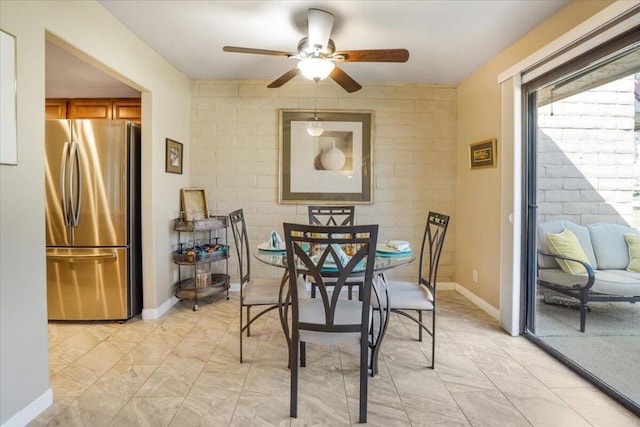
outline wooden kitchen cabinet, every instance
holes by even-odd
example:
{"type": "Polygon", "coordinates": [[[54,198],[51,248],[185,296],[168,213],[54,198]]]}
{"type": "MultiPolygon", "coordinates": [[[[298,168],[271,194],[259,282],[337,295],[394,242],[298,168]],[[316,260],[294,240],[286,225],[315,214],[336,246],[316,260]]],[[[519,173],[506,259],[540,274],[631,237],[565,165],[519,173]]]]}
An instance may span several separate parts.
{"type": "Polygon", "coordinates": [[[141,103],[140,99],[114,99],[112,106],[112,115],[114,120],[122,119],[127,120],[133,121],[140,124],[141,118],[141,103]]]}
{"type": "Polygon", "coordinates": [[[45,119],[67,119],[67,99],[47,98],[45,105],[45,119]]]}
{"type": "Polygon", "coordinates": [[[47,98],[45,104],[45,119],[83,119],[128,120],[140,124],[141,120],[141,100],[137,98],[123,98],[119,99],[101,98],[79,98],[69,99],[47,98]]]}
{"type": "Polygon", "coordinates": [[[108,99],[71,99],[69,102],[69,118],[74,119],[105,119],[109,120],[112,119],[112,100],[108,99]]]}

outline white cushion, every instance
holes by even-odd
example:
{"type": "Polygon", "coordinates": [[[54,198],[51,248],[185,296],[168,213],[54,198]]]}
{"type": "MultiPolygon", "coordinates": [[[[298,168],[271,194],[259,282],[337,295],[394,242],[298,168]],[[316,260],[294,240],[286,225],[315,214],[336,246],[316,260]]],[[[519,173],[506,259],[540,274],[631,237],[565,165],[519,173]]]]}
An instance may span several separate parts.
{"type": "MultiPolygon", "coordinates": [[[[251,280],[243,285],[243,305],[265,305],[278,304],[279,302],[278,294],[281,284],[281,280],[279,279],[258,278],[258,279],[251,280]]],[[[306,298],[307,295],[305,283],[303,278],[299,277],[297,280],[297,286],[300,299],[301,298],[306,298]]],[[[285,286],[282,290],[283,297],[282,298],[283,302],[286,295],[287,288],[285,286]]]]}
{"type": "MultiPolygon", "coordinates": [[[[420,310],[433,310],[433,296],[427,288],[416,283],[401,281],[389,281],[386,283],[389,295],[389,304],[391,309],[420,310]]],[[[376,298],[372,295],[371,304],[378,309],[378,303],[376,298]]]]}
{"type": "Polygon", "coordinates": [[[620,224],[604,223],[592,224],[587,226],[597,261],[598,269],[604,270],[613,269],[626,269],[629,263],[629,257],[628,246],[623,234],[639,234],[638,230],[620,224]]]}
{"type": "MultiPolygon", "coordinates": [[[[630,272],[623,270],[598,270],[594,272],[596,279],[591,291],[624,296],[640,296],[640,273],[630,272]]],[[[573,275],[564,272],[559,269],[540,269],[538,279],[570,288],[576,284],[585,285],[588,279],[587,274],[573,275]]]]}
{"type": "Polygon", "coordinates": [[[251,280],[243,285],[243,305],[262,305],[277,304],[279,300],[278,294],[280,290],[281,281],[278,279],[262,279],[260,278],[251,280]]]}
{"type": "MultiPolygon", "coordinates": [[[[300,330],[300,341],[331,345],[347,343],[359,344],[360,340],[360,332],[355,332],[349,333],[323,332],[300,330]]],[[[360,301],[339,299],[336,306],[336,312],[334,322],[336,324],[357,324],[361,322],[362,308],[362,304],[360,301]]],[[[315,298],[313,299],[307,299],[299,302],[299,322],[325,324],[325,309],[321,298],[315,298]]],[[[371,309],[370,307],[369,319],[371,319],[371,309]]]]}

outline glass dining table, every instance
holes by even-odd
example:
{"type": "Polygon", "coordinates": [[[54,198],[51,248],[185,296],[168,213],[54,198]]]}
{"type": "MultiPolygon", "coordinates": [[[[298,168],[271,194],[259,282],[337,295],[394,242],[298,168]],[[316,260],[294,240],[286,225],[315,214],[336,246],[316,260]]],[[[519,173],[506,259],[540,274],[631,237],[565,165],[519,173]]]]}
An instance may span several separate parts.
{"type": "MultiPolygon", "coordinates": [[[[373,325],[369,344],[372,351],[370,365],[371,377],[378,373],[377,362],[382,341],[389,322],[390,312],[388,301],[387,283],[385,272],[412,263],[416,258],[413,250],[397,251],[382,244],[377,244],[372,291],[372,297],[375,298],[373,325]]],[[[284,269],[283,277],[281,282],[279,310],[282,327],[289,346],[291,341],[287,316],[290,297],[288,290],[289,281],[287,265],[287,258],[285,249],[273,248],[266,242],[259,245],[253,256],[259,261],[268,265],[284,269]]],[[[331,276],[335,272],[327,271],[327,276],[331,276]]],[[[305,271],[299,271],[302,275],[305,271]]]]}

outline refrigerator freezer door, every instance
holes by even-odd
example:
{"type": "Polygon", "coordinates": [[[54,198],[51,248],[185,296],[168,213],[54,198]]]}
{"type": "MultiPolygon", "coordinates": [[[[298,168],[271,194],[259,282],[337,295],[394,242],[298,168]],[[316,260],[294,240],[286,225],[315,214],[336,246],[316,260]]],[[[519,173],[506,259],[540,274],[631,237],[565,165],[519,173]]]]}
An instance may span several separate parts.
{"type": "Polygon", "coordinates": [[[74,146],[77,150],[77,156],[70,157],[71,195],[70,210],[75,214],[77,221],[74,228],[72,245],[76,247],[105,246],[124,246],[128,244],[127,228],[129,165],[126,121],[92,120],[77,120],[72,122],[74,146]]]}
{"type": "Polygon", "coordinates": [[[91,249],[47,249],[47,286],[48,320],[117,320],[130,318],[127,308],[129,298],[127,283],[126,266],[127,248],[93,248],[91,249]]]}
{"type": "Polygon", "coordinates": [[[69,223],[67,186],[65,177],[68,172],[67,161],[71,138],[71,129],[68,120],[45,120],[45,153],[46,231],[46,246],[70,246],[70,228],[66,225],[69,223]]]}

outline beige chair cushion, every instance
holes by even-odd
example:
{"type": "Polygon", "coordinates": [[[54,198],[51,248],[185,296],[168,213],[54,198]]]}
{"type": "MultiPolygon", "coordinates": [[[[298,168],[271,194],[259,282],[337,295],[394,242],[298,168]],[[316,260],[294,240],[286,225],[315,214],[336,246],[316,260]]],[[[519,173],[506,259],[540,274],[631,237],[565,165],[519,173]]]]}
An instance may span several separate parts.
{"type": "MultiPolygon", "coordinates": [[[[243,305],[264,305],[277,304],[279,301],[278,294],[281,284],[281,280],[279,279],[258,278],[251,280],[244,285],[243,290],[243,305]]],[[[298,290],[302,285],[303,292],[307,293],[304,287],[304,281],[301,286],[298,282],[298,290]]],[[[286,287],[283,291],[283,296],[286,291],[286,287]]]]}
{"type": "MultiPolygon", "coordinates": [[[[314,343],[329,345],[348,344],[359,344],[360,340],[360,332],[348,333],[318,332],[314,331],[300,330],[300,341],[314,343]]],[[[362,310],[362,302],[355,300],[351,300],[339,299],[337,302],[335,324],[356,324],[360,323],[362,310]]],[[[322,298],[315,298],[313,299],[307,299],[299,302],[299,321],[307,323],[324,323],[325,319],[325,313],[322,298]]],[[[372,318],[370,309],[369,319],[372,318]]]]}

